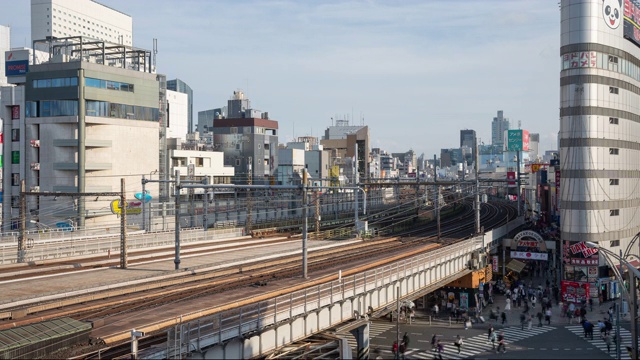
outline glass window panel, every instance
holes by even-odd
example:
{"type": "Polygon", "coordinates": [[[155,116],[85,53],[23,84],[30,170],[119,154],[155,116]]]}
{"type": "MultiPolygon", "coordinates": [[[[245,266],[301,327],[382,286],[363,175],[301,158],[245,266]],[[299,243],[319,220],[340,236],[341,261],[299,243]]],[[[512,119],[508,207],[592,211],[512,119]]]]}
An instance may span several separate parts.
{"type": "Polygon", "coordinates": [[[55,79],[51,79],[52,85],[52,87],[61,87],[65,86],[64,83],[64,78],[53,78],[55,79]]]}
{"type": "Polygon", "coordinates": [[[100,88],[100,81],[99,79],[91,78],[85,78],[85,86],[100,88]]]}
{"type": "Polygon", "coordinates": [[[70,86],[77,86],[78,84],[78,78],[76,77],[71,77],[70,80],[70,86]]]}
{"type": "Polygon", "coordinates": [[[27,101],[29,102],[26,102],[25,112],[25,116],[28,117],[37,117],[37,102],[31,101],[27,101]]]}

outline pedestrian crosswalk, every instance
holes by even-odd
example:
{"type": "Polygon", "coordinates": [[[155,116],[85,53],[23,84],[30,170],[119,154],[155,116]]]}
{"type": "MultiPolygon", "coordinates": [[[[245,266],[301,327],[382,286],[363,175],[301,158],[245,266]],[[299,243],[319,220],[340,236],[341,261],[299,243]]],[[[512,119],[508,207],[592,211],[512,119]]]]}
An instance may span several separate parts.
{"type": "MultiPolygon", "coordinates": [[[[582,325],[569,325],[565,327],[570,331],[592,344],[613,358],[617,358],[616,351],[616,345],[612,340],[611,343],[610,349],[608,352],[607,346],[605,342],[600,335],[599,331],[596,329],[594,332],[593,340],[590,338],[584,338],[584,331],[582,325]]],[[[626,347],[631,345],[631,341],[632,337],[631,333],[627,329],[620,327],[621,345],[621,359],[631,359],[626,349],[626,347]]],[[[615,327],[611,334],[613,340],[613,334],[615,334],[615,327]]]]}
{"type": "MultiPolygon", "coordinates": [[[[487,337],[487,334],[482,334],[467,338],[463,338],[463,343],[459,355],[457,349],[453,344],[456,339],[439,338],[444,345],[444,352],[442,355],[443,359],[464,359],[472,357],[485,352],[493,352],[492,346],[487,337]]],[[[514,349],[513,343],[520,341],[527,338],[542,334],[557,328],[550,326],[534,327],[530,330],[526,328],[523,331],[519,326],[515,326],[497,330],[498,333],[503,332],[504,334],[507,352],[514,349]]],[[[433,359],[435,354],[433,351],[414,348],[410,348],[405,353],[405,357],[409,359],[433,359]]],[[[387,358],[392,356],[392,351],[385,349],[381,349],[380,352],[383,357],[387,358]]]]}
{"type": "MultiPolygon", "coordinates": [[[[385,332],[391,329],[396,327],[395,323],[374,321],[370,321],[369,326],[369,334],[370,342],[376,337],[385,332]]],[[[341,333],[340,335],[344,336],[347,340],[348,344],[350,345],[352,350],[356,351],[357,347],[357,343],[355,338],[349,333],[341,333]]]]}

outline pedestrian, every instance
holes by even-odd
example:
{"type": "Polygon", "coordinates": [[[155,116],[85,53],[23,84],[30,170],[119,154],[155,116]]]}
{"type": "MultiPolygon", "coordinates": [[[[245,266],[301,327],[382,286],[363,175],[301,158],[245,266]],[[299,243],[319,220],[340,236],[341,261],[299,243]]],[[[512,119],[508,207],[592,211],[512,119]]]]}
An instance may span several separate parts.
{"type": "Polygon", "coordinates": [[[496,347],[497,335],[495,331],[492,331],[490,335],[490,341],[492,345],[492,350],[496,350],[496,347]]]}
{"type": "Polygon", "coordinates": [[[587,313],[585,305],[584,307],[583,305],[580,309],[580,317],[581,319],[579,320],[583,321],[586,317],[586,313],[587,313]]]}
{"type": "Polygon", "coordinates": [[[506,351],[505,341],[504,337],[504,333],[501,331],[497,338],[498,342],[498,346],[496,352],[500,352],[501,348],[504,354],[506,351]]]}
{"type": "Polygon", "coordinates": [[[401,342],[398,349],[399,353],[399,359],[404,360],[405,358],[404,354],[406,350],[407,346],[404,342],[401,342]]]}
{"type": "Polygon", "coordinates": [[[521,330],[524,330],[524,325],[526,321],[526,315],[523,311],[523,313],[521,313],[520,318],[521,326],[521,330]]]}
{"type": "Polygon", "coordinates": [[[441,360],[443,359],[442,353],[443,355],[444,351],[444,346],[440,340],[438,340],[437,343],[437,350],[438,358],[441,360]]]}
{"type": "Polygon", "coordinates": [[[545,312],[545,320],[547,321],[547,325],[550,325],[551,317],[552,313],[550,308],[546,308],[548,309],[545,312]]]}
{"type": "Polygon", "coordinates": [[[600,332],[600,333],[601,338],[606,331],[606,327],[603,321],[602,320],[598,320],[597,326],[600,332]]]}
{"type": "Polygon", "coordinates": [[[538,320],[538,327],[542,327],[543,326],[542,322],[543,316],[542,312],[538,312],[536,316],[537,316],[538,320]]]}
{"type": "Polygon", "coordinates": [[[435,334],[433,334],[431,341],[431,345],[432,351],[435,351],[437,346],[437,335],[435,334]]]}
{"type": "Polygon", "coordinates": [[[537,296],[533,295],[531,297],[531,307],[535,307],[537,298],[535,297],[537,296]]]}
{"type": "Polygon", "coordinates": [[[405,345],[407,348],[409,345],[410,339],[408,334],[406,331],[403,336],[402,341],[405,345]]]}
{"type": "Polygon", "coordinates": [[[399,350],[399,346],[397,340],[393,342],[392,348],[392,352],[394,356],[394,359],[398,359],[399,353],[398,355],[399,350]]]}
{"type": "Polygon", "coordinates": [[[489,326],[488,333],[488,341],[492,340],[491,339],[492,333],[494,333],[494,329],[493,326],[489,326]]]}
{"type": "Polygon", "coordinates": [[[511,309],[511,301],[508,297],[507,299],[506,297],[505,302],[506,303],[504,309],[506,311],[510,311],[511,309]]]}
{"type": "Polygon", "coordinates": [[[612,327],[612,322],[608,320],[605,320],[605,334],[610,334],[613,328],[612,327]]]}
{"type": "Polygon", "coordinates": [[[614,306],[613,304],[610,308],[609,306],[608,312],[609,322],[613,323],[613,306],[614,306]]]}
{"type": "Polygon", "coordinates": [[[605,333],[605,336],[604,334],[603,339],[607,346],[607,352],[610,353],[610,349],[612,341],[611,342],[611,337],[610,335],[605,333]]]}
{"type": "Polygon", "coordinates": [[[504,325],[507,320],[506,315],[507,314],[503,311],[501,314],[501,324],[503,324],[504,325]]]}
{"type": "Polygon", "coordinates": [[[463,345],[463,341],[459,334],[457,337],[454,343],[454,344],[457,348],[458,352],[458,354],[460,354],[462,345],[463,345]]]}
{"type": "Polygon", "coordinates": [[[590,309],[590,311],[593,312],[593,300],[594,299],[590,298],[589,297],[588,302],[590,309]]]}
{"type": "Polygon", "coordinates": [[[532,330],[532,317],[529,313],[527,316],[528,330],[532,330]]]}
{"type": "Polygon", "coordinates": [[[434,304],[434,305],[432,309],[433,315],[437,317],[439,312],[439,308],[437,304],[434,304]]]}

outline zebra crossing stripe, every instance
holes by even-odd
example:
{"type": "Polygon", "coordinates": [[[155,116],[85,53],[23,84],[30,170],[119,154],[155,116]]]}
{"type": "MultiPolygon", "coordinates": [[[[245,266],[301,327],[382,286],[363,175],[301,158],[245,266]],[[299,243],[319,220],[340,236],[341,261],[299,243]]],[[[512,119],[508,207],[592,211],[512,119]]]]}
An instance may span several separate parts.
{"type": "MultiPolygon", "coordinates": [[[[475,356],[482,353],[493,352],[492,346],[486,334],[482,334],[467,338],[463,338],[464,343],[459,354],[453,342],[454,340],[444,342],[444,349],[443,358],[452,359],[463,359],[475,356]]],[[[505,338],[505,344],[509,345],[524,339],[548,332],[557,328],[551,326],[535,327],[530,330],[525,327],[524,331],[518,326],[498,330],[498,333],[503,331],[505,338]]],[[[436,353],[432,351],[412,348],[406,351],[404,356],[409,356],[413,358],[424,359],[432,359],[436,353]]],[[[391,351],[381,350],[386,354],[391,354],[391,351]]]]}
{"type": "MultiPolygon", "coordinates": [[[[607,353],[607,347],[606,343],[599,335],[597,329],[594,329],[594,336],[592,341],[590,337],[588,338],[584,338],[584,331],[582,325],[569,325],[564,327],[581,338],[587,341],[613,358],[617,358],[616,349],[616,345],[612,340],[611,345],[611,351],[607,353]]],[[[632,335],[627,329],[620,327],[621,347],[621,359],[630,359],[629,355],[626,349],[626,346],[630,346],[632,341],[632,335]]],[[[615,329],[611,331],[611,334],[615,334],[615,329]]]]}

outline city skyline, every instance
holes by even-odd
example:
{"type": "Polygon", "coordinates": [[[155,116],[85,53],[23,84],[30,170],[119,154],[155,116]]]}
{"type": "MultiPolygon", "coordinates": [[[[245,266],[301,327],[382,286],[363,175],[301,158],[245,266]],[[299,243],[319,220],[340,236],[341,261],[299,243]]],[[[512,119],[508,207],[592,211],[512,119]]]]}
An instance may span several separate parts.
{"type": "MultiPolygon", "coordinates": [[[[429,156],[440,153],[440,149],[458,147],[460,129],[475,129],[481,142],[490,143],[491,122],[497,111],[502,110],[515,129],[521,121],[522,128],[540,134],[540,153],[557,148],[559,85],[559,11],[556,3],[521,1],[459,1],[455,7],[443,2],[404,2],[400,5],[387,2],[248,2],[244,3],[189,1],[184,2],[156,1],[151,8],[148,1],[128,2],[117,0],[98,1],[133,17],[134,47],[152,49],[153,37],[158,39],[157,71],[171,78],[180,78],[194,90],[194,113],[224,105],[235,89],[242,89],[256,108],[267,112],[280,123],[279,142],[285,143],[299,136],[320,136],[333,120],[348,118],[354,126],[363,123],[371,128],[372,146],[392,152],[415,151],[429,156]],[[172,26],[177,20],[191,19],[172,26]]],[[[0,23],[11,26],[12,47],[30,46],[30,4],[26,2],[0,15],[0,23]]]]}

